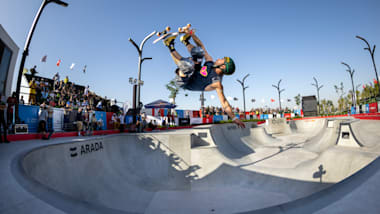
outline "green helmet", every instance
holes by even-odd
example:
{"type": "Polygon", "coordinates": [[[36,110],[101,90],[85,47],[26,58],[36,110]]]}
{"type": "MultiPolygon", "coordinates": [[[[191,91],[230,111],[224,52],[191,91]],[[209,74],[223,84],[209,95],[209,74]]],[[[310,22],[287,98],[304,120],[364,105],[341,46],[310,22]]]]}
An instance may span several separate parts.
{"type": "Polygon", "coordinates": [[[235,64],[233,60],[229,57],[224,57],[225,62],[224,63],[226,68],[223,71],[224,74],[226,75],[230,75],[234,73],[235,71],[235,64]]]}

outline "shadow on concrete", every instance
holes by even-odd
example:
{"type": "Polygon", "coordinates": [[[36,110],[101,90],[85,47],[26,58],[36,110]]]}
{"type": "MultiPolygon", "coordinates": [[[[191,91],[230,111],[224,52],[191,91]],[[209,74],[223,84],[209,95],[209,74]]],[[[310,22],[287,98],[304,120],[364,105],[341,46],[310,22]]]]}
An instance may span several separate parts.
{"type": "Polygon", "coordinates": [[[322,177],[325,173],[326,174],[327,171],[323,169],[323,165],[322,164],[318,167],[318,171],[313,174],[313,178],[318,178],[320,179],[320,183],[322,183],[322,177]]]}
{"type": "Polygon", "coordinates": [[[191,135],[191,148],[194,148],[202,146],[209,146],[210,144],[206,141],[201,138],[207,137],[207,133],[200,133],[202,132],[198,133],[198,135],[197,135],[193,133],[191,135]]]}
{"type": "Polygon", "coordinates": [[[326,213],[378,213],[380,206],[377,197],[380,193],[377,182],[380,178],[380,159],[379,157],[367,166],[357,172],[351,176],[336,184],[326,189],[303,198],[290,202],[258,210],[241,213],[264,214],[281,213],[285,214],[308,213],[315,213],[322,210],[326,213]]]}
{"type": "Polygon", "coordinates": [[[173,170],[175,170],[181,174],[187,181],[191,182],[194,180],[198,179],[200,177],[195,172],[201,168],[199,165],[192,165],[188,163],[183,159],[174,151],[168,146],[157,138],[147,137],[143,137],[144,140],[142,141],[145,146],[153,151],[165,156],[169,162],[173,170]],[[157,140],[157,144],[153,142],[157,140]]]}
{"type": "Polygon", "coordinates": [[[302,147],[297,145],[302,144],[302,143],[297,144],[293,143],[289,143],[291,144],[287,144],[285,147],[281,146],[277,147],[279,148],[279,151],[273,154],[256,161],[250,163],[239,165],[239,167],[243,167],[253,165],[266,160],[274,157],[288,150],[296,148],[302,148],[302,147]]]}
{"type": "Polygon", "coordinates": [[[210,128],[210,132],[214,142],[217,147],[218,151],[222,153],[225,156],[230,159],[238,159],[251,154],[255,153],[254,149],[248,146],[242,139],[243,137],[252,135],[249,126],[243,129],[239,128],[234,124],[222,124],[220,125],[216,125],[210,128]]]}

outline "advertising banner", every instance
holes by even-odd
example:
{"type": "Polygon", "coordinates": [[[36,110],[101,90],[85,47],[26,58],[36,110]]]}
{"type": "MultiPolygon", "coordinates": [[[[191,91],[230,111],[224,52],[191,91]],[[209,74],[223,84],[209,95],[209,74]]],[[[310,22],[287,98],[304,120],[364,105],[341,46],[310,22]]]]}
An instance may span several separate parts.
{"type": "Polygon", "coordinates": [[[126,120],[125,124],[132,124],[133,122],[133,116],[129,115],[126,116],[126,120]]]}
{"type": "Polygon", "coordinates": [[[19,115],[20,119],[23,123],[28,124],[28,129],[29,133],[37,132],[38,128],[38,118],[39,106],[20,105],[19,106],[19,115]]]}
{"type": "Polygon", "coordinates": [[[64,109],[57,108],[53,108],[53,129],[55,132],[59,132],[63,131],[64,117],[64,109]]]}
{"type": "Polygon", "coordinates": [[[366,104],[365,107],[365,113],[369,113],[370,108],[369,110],[369,104],[366,104]]]}
{"type": "Polygon", "coordinates": [[[98,122],[102,122],[102,126],[98,128],[100,128],[100,130],[105,130],[107,129],[107,125],[106,120],[107,122],[107,117],[106,112],[100,111],[95,111],[95,117],[98,122]]]}
{"type": "Polygon", "coordinates": [[[192,111],[192,117],[195,118],[199,118],[200,116],[200,112],[198,111],[192,111]]]}
{"type": "Polygon", "coordinates": [[[222,121],[223,120],[223,116],[221,115],[214,115],[213,117],[213,121],[216,122],[222,121]]]}
{"type": "Polygon", "coordinates": [[[362,105],[361,106],[361,112],[359,113],[366,113],[366,105],[364,104],[362,105]]]}
{"type": "Polygon", "coordinates": [[[372,103],[370,103],[369,106],[369,113],[376,113],[378,111],[378,107],[376,102],[372,103]]]}
{"type": "Polygon", "coordinates": [[[202,124],[202,118],[198,117],[196,118],[190,118],[190,124],[202,124]]]}
{"type": "Polygon", "coordinates": [[[113,124],[112,119],[113,112],[106,112],[106,123],[107,129],[112,129],[114,128],[113,124]]]}
{"type": "Polygon", "coordinates": [[[163,109],[164,111],[164,116],[167,116],[168,114],[168,109],[163,109]]]}
{"type": "Polygon", "coordinates": [[[184,118],[184,110],[176,110],[176,112],[178,116],[178,118],[184,118]]]}
{"type": "Polygon", "coordinates": [[[351,108],[351,114],[356,114],[356,109],[353,105],[351,108]]]}
{"type": "Polygon", "coordinates": [[[213,121],[213,117],[211,116],[212,117],[207,116],[209,117],[204,117],[203,119],[203,123],[212,123],[213,121]]]}

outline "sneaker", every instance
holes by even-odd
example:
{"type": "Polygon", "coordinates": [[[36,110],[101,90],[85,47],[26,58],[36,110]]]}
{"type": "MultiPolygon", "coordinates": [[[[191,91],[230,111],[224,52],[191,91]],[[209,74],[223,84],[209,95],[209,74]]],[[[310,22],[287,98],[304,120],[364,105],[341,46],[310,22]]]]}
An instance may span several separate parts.
{"type": "Polygon", "coordinates": [[[185,34],[181,36],[180,39],[180,40],[183,44],[188,45],[189,44],[189,40],[191,36],[190,34],[185,34]]]}
{"type": "Polygon", "coordinates": [[[170,35],[172,36],[167,35],[169,36],[163,41],[166,46],[168,47],[172,45],[174,45],[174,40],[176,39],[177,35],[170,35]]]}

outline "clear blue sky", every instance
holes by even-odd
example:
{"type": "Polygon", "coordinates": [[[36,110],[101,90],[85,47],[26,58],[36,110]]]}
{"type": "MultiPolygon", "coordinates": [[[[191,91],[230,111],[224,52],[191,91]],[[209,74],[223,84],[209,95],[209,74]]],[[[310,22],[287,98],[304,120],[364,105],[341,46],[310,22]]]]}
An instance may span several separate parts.
{"type": "MultiPolygon", "coordinates": [[[[281,87],[285,89],[281,97],[294,99],[295,94],[313,95],[317,92],[311,84],[315,76],[323,86],[320,92],[321,98],[336,100],[337,96],[333,86],[343,82],[347,92],[351,87],[350,77],[341,61],[348,63],[356,72],[354,78],[355,84],[369,83],[375,77],[369,53],[363,50],[364,42],[355,38],[356,34],[364,37],[372,44],[380,45],[380,0],[347,1],[339,0],[302,1],[271,1],[199,1],[89,0],[66,0],[70,6],[65,8],[52,3],[45,8],[34,34],[26,64],[27,69],[35,65],[42,76],[51,77],[59,70],[61,77],[68,75],[71,81],[83,85],[87,85],[98,94],[122,101],[132,101],[132,87],[128,82],[129,77],[137,78],[137,67],[138,57],[136,49],[127,39],[131,36],[139,45],[143,38],[154,30],[161,30],[169,24],[174,29],[191,22],[213,59],[230,55],[236,63],[237,69],[234,75],[224,77],[223,82],[226,96],[237,97],[239,101],[231,101],[232,105],[242,108],[242,87],[235,79],[241,79],[249,73],[246,83],[249,87],[246,91],[247,108],[263,106],[262,100],[271,107],[278,106],[277,91],[271,86],[282,79],[281,87]],[[49,55],[47,63],[41,63],[40,60],[45,54],[49,55]],[[77,65],[71,72],[69,67],[73,61],[77,65]],[[55,65],[58,59],[63,60],[60,68],[55,65]],[[83,74],[80,70],[87,64],[87,73],[83,74]],[[274,98],[277,103],[270,103],[270,98],[274,98]],[[258,100],[253,104],[249,101],[253,98],[258,100]]],[[[144,45],[143,57],[153,57],[153,60],[145,61],[142,66],[142,78],[145,82],[141,92],[141,99],[144,104],[159,99],[169,100],[169,91],[164,87],[174,76],[175,65],[170,58],[168,50],[161,43],[152,45],[153,38],[144,45]]],[[[20,48],[21,55],[28,32],[42,0],[2,0],[0,4],[0,22],[20,48]]],[[[181,109],[195,109],[200,107],[199,92],[188,92],[188,98],[182,90],[175,101],[181,109]]],[[[215,92],[206,92],[206,105],[221,106],[215,92]]],[[[178,41],[176,46],[180,53],[187,55],[183,45],[178,41]]],[[[380,70],[380,56],[378,50],[375,59],[380,70]]],[[[294,107],[294,101],[287,106],[294,107]]],[[[18,70],[20,57],[16,69],[18,70]]]]}

